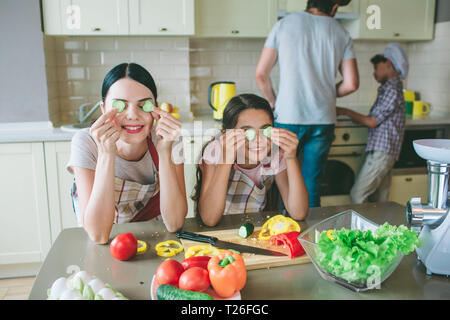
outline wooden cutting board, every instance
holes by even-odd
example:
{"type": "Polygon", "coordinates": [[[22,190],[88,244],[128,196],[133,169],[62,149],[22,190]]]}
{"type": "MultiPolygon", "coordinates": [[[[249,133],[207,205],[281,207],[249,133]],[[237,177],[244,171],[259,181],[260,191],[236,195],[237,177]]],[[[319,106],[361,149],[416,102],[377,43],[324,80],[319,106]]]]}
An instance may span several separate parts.
{"type": "MultiPolygon", "coordinates": [[[[289,250],[287,247],[270,245],[268,241],[259,240],[258,235],[261,228],[255,228],[254,232],[246,239],[240,238],[238,235],[238,229],[221,230],[206,232],[196,232],[205,235],[217,237],[220,240],[256,247],[282,252],[288,255],[284,256],[269,256],[246,253],[242,253],[242,255],[246,264],[247,270],[262,269],[272,267],[282,266],[307,263],[311,262],[309,258],[306,254],[292,259],[289,258],[289,250]]],[[[195,245],[204,244],[204,243],[181,239],[182,243],[186,251],[190,247],[195,245]]]]}

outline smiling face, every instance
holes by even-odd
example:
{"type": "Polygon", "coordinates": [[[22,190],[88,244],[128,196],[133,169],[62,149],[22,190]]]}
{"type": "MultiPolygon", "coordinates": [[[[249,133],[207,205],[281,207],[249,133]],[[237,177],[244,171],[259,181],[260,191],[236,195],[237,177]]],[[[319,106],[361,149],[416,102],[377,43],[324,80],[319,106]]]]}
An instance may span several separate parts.
{"type": "MultiPolygon", "coordinates": [[[[247,109],[239,114],[238,120],[235,128],[244,129],[252,129],[256,131],[256,137],[251,141],[246,140],[245,147],[245,164],[256,165],[270,153],[271,149],[271,141],[262,134],[263,129],[269,126],[273,126],[270,116],[264,110],[256,109],[247,109]]],[[[240,158],[238,152],[238,165],[240,158]]]]}
{"type": "Polygon", "coordinates": [[[153,95],[149,88],[134,80],[129,78],[122,78],[114,83],[109,89],[102,107],[103,112],[110,110],[113,106],[114,101],[120,100],[126,103],[123,112],[118,113],[115,119],[117,125],[121,127],[120,140],[129,144],[135,144],[144,141],[149,135],[153,125],[153,117],[151,113],[145,112],[141,109],[147,100],[151,100],[155,106],[156,103],[153,95]]]}

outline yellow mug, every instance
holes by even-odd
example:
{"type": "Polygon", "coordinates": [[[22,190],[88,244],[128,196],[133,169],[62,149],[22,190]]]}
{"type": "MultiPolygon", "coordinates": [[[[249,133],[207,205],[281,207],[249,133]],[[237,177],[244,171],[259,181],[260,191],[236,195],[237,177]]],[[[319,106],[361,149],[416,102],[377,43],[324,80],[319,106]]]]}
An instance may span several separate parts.
{"type": "Polygon", "coordinates": [[[430,106],[429,104],[422,101],[413,101],[413,115],[424,115],[428,114],[430,110],[430,106]]]}
{"type": "Polygon", "coordinates": [[[406,90],[405,90],[403,91],[404,95],[404,100],[407,101],[414,101],[416,99],[415,92],[416,91],[406,90]]]}

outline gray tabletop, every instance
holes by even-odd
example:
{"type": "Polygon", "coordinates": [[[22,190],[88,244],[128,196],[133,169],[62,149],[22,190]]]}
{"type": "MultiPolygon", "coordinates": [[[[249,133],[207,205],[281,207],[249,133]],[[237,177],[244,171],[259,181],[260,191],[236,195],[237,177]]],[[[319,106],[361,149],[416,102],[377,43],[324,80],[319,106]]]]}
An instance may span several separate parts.
{"type": "MultiPolygon", "coordinates": [[[[161,221],[151,221],[118,225],[114,225],[110,239],[121,233],[128,232],[135,234],[138,239],[146,241],[150,247],[145,254],[133,257],[130,261],[120,261],[113,258],[109,251],[109,245],[97,245],[91,242],[82,227],[67,229],[60,233],[40,269],[28,299],[46,299],[48,289],[57,278],[70,276],[74,271],[85,270],[101,279],[131,299],[150,299],[150,287],[152,278],[158,265],[165,259],[156,255],[154,247],[158,242],[176,238],[174,233],[167,232],[161,221]]],[[[363,293],[357,293],[325,280],[321,278],[312,264],[295,265],[248,271],[247,282],[241,293],[242,298],[246,300],[339,299],[450,299],[450,281],[448,277],[436,275],[427,276],[424,267],[418,260],[415,252],[404,258],[392,275],[379,288],[363,293]]],[[[311,208],[308,218],[299,224],[303,230],[328,217],[348,209],[352,209],[380,225],[386,221],[396,225],[405,224],[405,207],[392,202],[317,208],[311,208]]],[[[257,226],[261,226],[268,217],[277,214],[274,212],[259,213],[225,216],[216,227],[212,228],[203,226],[194,218],[187,219],[184,227],[185,231],[205,231],[236,228],[245,221],[251,221],[257,226]]],[[[173,257],[181,262],[184,257],[183,253],[173,257]]]]}

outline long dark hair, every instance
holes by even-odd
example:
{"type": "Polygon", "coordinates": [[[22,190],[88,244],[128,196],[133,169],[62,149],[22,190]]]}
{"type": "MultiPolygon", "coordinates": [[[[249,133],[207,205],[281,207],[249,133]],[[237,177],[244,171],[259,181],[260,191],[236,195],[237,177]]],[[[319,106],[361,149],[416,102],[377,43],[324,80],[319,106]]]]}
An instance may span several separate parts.
{"type": "MultiPolygon", "coordinates": [[[[273,126],[274,120],[274,113],[267,100],[254,94],[242,94],[231,98],[224,109],[222,121],[222,131],[235,128],[240,114],[242,112],[249,109],[254,109],[261,110],[267,113],[269,116],[273,126]]],[[[197,165],[196,175],[197,181],[191,198],[195,203],[195,207],[196,215],[199,216],[198,208],[198,204],[200,196],[202,181],[202,171],[200,168],[200,162],[197,165]]],[[[200,158],[203,157],[204,151],[208,144],[218,138],[221,133],[203,146],[200,158]]]]}
{"type": "Polygon", "coordinates": [[[152,93],[154,97],[156,103],[157,95],[157,89],[153,78],[149,72],[145,68],[138,64],[134,63],[123,63],[116,66],[109,71],[106,75],[103,82],[102,87],[102,100],[104,101],[110,87],[117,81],[123,78],[130,78],[142,84],[148,88],[152,93]]]}

